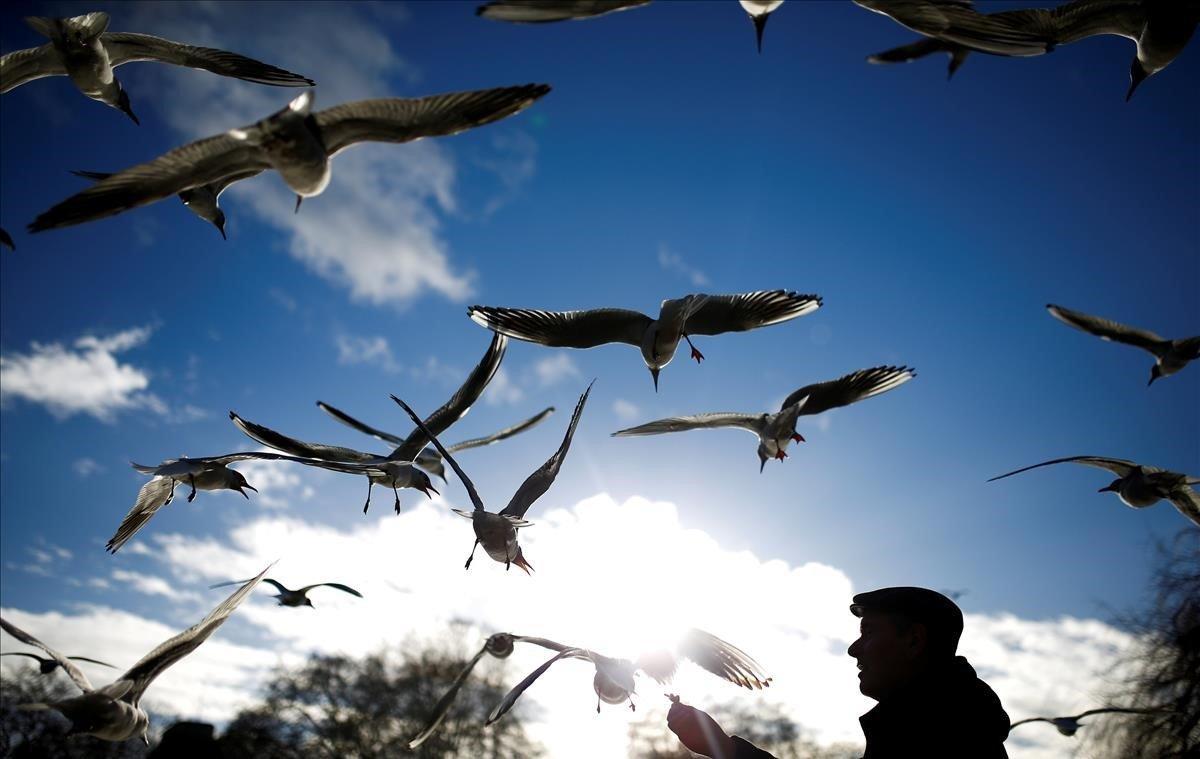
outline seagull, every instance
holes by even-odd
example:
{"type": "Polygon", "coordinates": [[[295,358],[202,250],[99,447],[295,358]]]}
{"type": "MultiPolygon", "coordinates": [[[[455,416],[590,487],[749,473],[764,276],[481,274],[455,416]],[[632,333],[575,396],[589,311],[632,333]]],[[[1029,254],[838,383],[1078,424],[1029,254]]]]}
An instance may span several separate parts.
{"type": "MultiPolygon", "coordinates": [[[[412,466],[430,441],[423,428],[415,429],[386,457],[342,447],[308,443],[288,437],[263,426],[248,422],[231,411],[229,416],[239,428],[253,439],[269,447],[302,457],[327,462],[353,463],[356,467],[328,467],[345,472],[350,471],[366,475],[369,481],[368,494],[363,511],[367,511],[370,502],[371,488],[376,484],[392,488],[396,496],[395,511],[400,514],[398,488],[410,487],[423,491],[430,498],[429,491],[437,492],[426,473],[412,466]],[[372,471],[363,470],[363,465],[372,471]]],[[[489,347],[480,361],[454,395],[425,421],[426,428],[442,433],[468,412],[498,370],[506,350],[508,339],[501,334],[493,334],[489,347]]],[[[345,423],[358,422],[343,414],[345,423]]],[[[433,460],[436,467],[441,470],[441,461],[433,460]]]]}
{"type": "Polygon", "coordinates": [[[132,111],[128,95],[113,73],[116,67],[133,61],[154,61],[209,71],[216,74],[268,85],[291,87],[313,86],[314,82],[306,77],[228,51],[188,45],[145,34],[106,32],[110,20],[107,12],[94,12],[70,18],[25,17],[25,21],[32,29],[51,41],[43,46],[13,52],[0,57],[0,94],[30,81],[47,76],[67,75],[84,95],[121,111],[139,125],[139,120],[132,111]]]}
{"type": "MultiPolygon", "coordinates": [[[[494,0],[476,8],[476,16],[514,23],[542,23],[585,19],[647,5],[652,0],[494,0]]],[[[759,54],[762,48],[762,36],[769,14],[783,4],[783,0],[739,0],[740,5],[750,18],[755,28],[759,54]]]]}
{"type": "Polygon", "coordinates": [[[907,63],[931,54],[942,52],[947,53],[950,59],[946,79],[950,80],[965,61],[972,49],[955,43],[933,38],[926,38],[910,44],[894,48],[868,56],[867,61],[873,64],[907,63]]]}
{"type": "Polygon", "coordinates": [[[249,500],[245,488],[256,491],[239,471],[228,468],[228,464],[238,461],[254,459],[267,460],[290,460],[305,463],[293,457],[265,452],[243,452],[214,457],[169,459],[156,466],[148,466],[131,462],[132,468],[143,474],[154,477],[143,485],[133,506],[125,516],[117,530],[106,545],[106,550],[114,554],[131,538],[163,507],[172,503],[176,485],[187,484],[191,489],[187,497],[188,502],[195,500],[198,490],[235,490],[249,500]]]}
{"type": "Polygon", "coordinates": [[[1119,342],[1146,350],[1155,356],[1156,362],[1152,367],[1148,386],[1158,379],[1179,372],[1190,362],[1200,358],[1200,336],[1178,339],[1165,339],[1150,331],[1127,326],[1110,320],[1074,311],[1049,303],[1046,308],[1052,316],[1070,326],[1109,341],[1119,342]]]}
{"type": "MultiPolygon", "coordinates": [[[[308,591],[314,588],[326,586],[337,589],[358,597],[363,598],[362,594],[356,590],[345,585],[337,583],[319,583],[310,585],[294,590],[289,589],[272,578],[263,577],[261,581],[274,586],[279,592],[276,596],[279,606],[296,607],[305,606],[315,608],[311,601],[307,596],[308,591]]],[[[209,585],[210,589],[240,584],[248,581],[246,579],[209,585]]]]}
{"type": "Polygon", "coordinates": [[[302,199],[320,194],[330,182],[332,157],[350,146],[365,141],[404,143],[425,137],[450,135],[505,118],[522,110],[550,91],[549,85],[529,85],[444,94],[417,99],[392,98],[356,101],[313,113],[314,92],[305,91],[282,110],[258,122],[182,146],[151,161],[120,172],[71,197],[40,215],[29,227],[32,232],[73,225],[114,215],[201,186],[210,185],[246,172],[276,169],[297,196],[297,211],[302,199]]]}
{"type": "MultiPolygon", "coordinates": [[[[0,656],[24,656],[38,661],[40,671],[43,675],[51,673],[60,666],[58,659],[42,657],[32,653],[26,652],[6,652],[0,654],[0,656]]],[[[76,661],[83,661],[111,668],[115,668],[113,665],[97,660],[81,656],[69,656],[64,658],[76,661]]]]}
{"type": "MultiPolygon", "coordinates": [[[[178,197],[189,210],[200,218],[210,223],[218,229],[223,239],[227,239],[225,229],[226,217],[218,202],[220,195],[233,183],[256,176],[261,173],[262,169],[254,169],[232,175],[212,183],[187,189],[179,193],[178,197]]],[[[84,171],[71,171],[74,175],[97,181],[104,180],[114,175],[111,173],[84,171]]]]}
{"type": "Polygon", "coordinates": [[[481,544],[492,559],[505,565],[507,571],[513,563],[530,575],[533,568],[526,560],[517,539],[517,529],[532,525],[523,518],[530,506],[548,490],[555,480],[568,451],[576,428],[593,384],[593,379],[578,401],[563,440],[556,452],[540,467],[527,477],[503,510],[497,513],[487,511],[473,483],[451,455],[406,403],[393,395],[392,399],[404,409],[419,427],[426,430],[430,439],[454,470],[465,487],[474,506],[472,511],[453,509],[455,513],[472,520],[476,540],[464,567],[469,570],[476,548],[481,544]]]}
{"type": "Polygon", "coordinates": [[[1150,466],[1144,466],[1127,460],[1090,456],[1076,456],[1052,460],[1025,467],[991,478],[989,482],[1001,479],[1033,469],[1054,464],[1070,462],[1106,469],[1119,477],[1097,492],[1115,492],[1123,503],[1132,508],[1139,509],[1152,506],[1162,499],[1167,498],[1183,516],[1200,527],[1200,496],[1192,489],[1192,485],[1200,484],[1199,478],[1150,466]]]}
{"type": "Polygon", "coordinates": [[[795,391],[784,400],[778,412],[755,414],[724,412],[665,418],[615,432],[612,436],[631,436],[654,435],[698,429],[733,427],[749,430],[759,437],[758,453],[761,474],[767,461],[773,458],[781,461],[787,457],[786,448],[792,442],[803,442],[804,438],[795,430],[798,416],[818,414],[830,409],[848,405],[896,388],[915,377],[915,371],[907,367],[881,366],[857,371],[834,380],[805,386],[795,391]]]}
{"type": "Polygon", "coordinates": [[[149,717],[139,705],[144,693],[158,675],[179,660],[196,649],[226,620],[269,570],[270,566],[228,597],[200,622],[157,646],[114,682],[96,690],[81,670],[67,658],[32,636],[0,618],[0,627],[24,643],[40,648],[54,658],[82,691],[82,695],[50,702],[26,704],[17,707],[26,710],[56,710],[72,721],[71,733],[92,735],[107,741],[124,741],[138,736],[148,745],[149,717]]]}
{"type": "Polygon", "coordinates": [[[901,25],[926,37],[981,52],[1004,56],[1023,57],[1041,55],[1049,51],[1053,46],[1039,30],[1027,28],[1021,11],[1014,11],[1003,14],[982,14],[975,10],[971,0],[853,0],[856,4],[866,9],[889,17],[901,25]]]}
{"type": "MultiPolygon", "coordinates": [[[[514,425],[487,436],[466,440],[447,447],[453,453],[473,448],[487,446],[521,433],[535,426],[555,411],[555,407],[551,406],[544,409],[537,414],[514,425]]],[[[317,406],[338,421],[365,434],[398,447],[404,443],[404,439],[390,433],[379,430],[364,423],[328,404],[318,401],[317,406]]],[[[444,480],[446,480],[444,466],[440,455],[434,448],[426,447],[417,455],[415,462],[418,467],[444,480]]]]}
{"type": "Polygon", "coordinates": [[[10,235],[4,229],[0,228],[0,246],[3,246],[15,251],[15,245],[10,235]]]}
{"type": "Polygon", "coordinates": [[[690,335],[710,335],[747,330],[784,322],[812,312],[823,304],[820,296],[799,294],[793,291],[771,290],[728,295],[691,294],[679,299],[663,300],[657,321],[638,311],[610,308],[559,312],[474,305],[467,309],[470,318],[482,326],[517,339],[555,347],[588,348],[609,343],[625,343],[639,348],[657,391],[659,373],[673,358],[680,339],[686,340],[691,348],[691,357],[699,363],[705,357],[691,342],[690,335]]]}
{"type": "Polygon", "coordinates": [[[513,653],[516,642],[532,643],[558,652],[564,650],[568,647],[543,638],[514,635],[510,633],[502,632],[489,636],[480,650],[469,661],[453,682],[450,688],[435,705],[429,722],[420,733],[408,742],[407,747],[414,751],[434,734],[445,718],[454,702],[459,691],[474,668],[485,653],[499,659],[505,659],[513,653]]]}
{"type": "Polygon", "coordinates": [[[1048,718],[1044,717],[1026,718],[1013,723],[1009,728],[1010,732],[1019,725],[1036,722],[1046,722],[1054,725],[1060,734],[1071,737],[1084,725],[1079,720],[1092,715],[1110,713],[1133,714],[1150,714],[1163,713],[1162,709],[1143,709],[1108,707],[1088,710],[1073,716],[1048,718]]]}
{"type": "Polygon", "coordinates": [[[692,628],[680,640],[673,651],[662,650],[643,655],[635,661],[609,657],[591,650],[565,646],[554,656],[544,663],[510,691],[492,711],[485,724],[491,725],[509,711],[523,692],[557,661],[566,658],[586,659],[595,667],[593,687],[598,697],[596,713],[600,713],[600,703],[619,704],[629,699],[631,710],[636,709],[631,698],[635,690],[635,674],[642,671],[660,684],[666,684],[674,675],[680,658],[689,659],[714,675],[747,689],[761,689],[769,686],[772,679],[764,674],[760,665],[738,648],[702,630],[692,628]]]}

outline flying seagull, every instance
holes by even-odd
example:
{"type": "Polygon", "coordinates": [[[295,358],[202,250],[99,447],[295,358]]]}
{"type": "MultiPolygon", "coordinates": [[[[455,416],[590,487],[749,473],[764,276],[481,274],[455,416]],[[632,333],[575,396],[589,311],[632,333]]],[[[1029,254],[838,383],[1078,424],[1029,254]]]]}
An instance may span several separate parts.
{"type": "Polygon", "coordinates": [[[827,410],[851,404],[896,388],[916,376],[915,371],[907,367],[881,366],[854,372],[835,380],[808,385],[795,391],[784,400],[778,412],[755,414],[723,412],[665,418],[615,432],[612,436],[633,436],[654,435],[698,429],[734,427],[752,431],[759,439],[757,453],[760,460],[760,473],[765,467],[765,463],[772,458],[781,460],[787,457],[786,448],[792,442],[803,442],[804,438],[795,430],[799,416],[818,414],[827,410]]]}
{"type": "Polygon", "coordinates": [[[15,244],[9,233],[0,227],[0,246],[7,247],[11,250],[15,250],[15,244]]]}
{"type": "MultiPolygon", "coordinates": [[[[329,462],[349,463],[370,468],[375,472],[337,467],[338,471],[355,471],[368,477],[369,485],[364,511],[368,510],[372,486],[376,484],[392,488],[396,496],[395,507],[396,513],[400,512],[398,488],[411,487],[423,491],[428,497],[430,491],[436,492],[427,474],[412,466],[430,441],[423,428],[414,429],[408,437],[396,443],[396,448],[385,457],[348,448],[303,442],[245,420],[230,411],[231,418],[240,429],[252,438],[269,447],[302,457],[329,462]]],[[[498,371],[507,347],[507,337],[494,333],[487,351],[453,396],[425,420],[426,428],[440,434],[466,414],[498,371]]],[[[358,421],[343,415],[346,424],[358,421]]],[[[441,461],[434,459],[433,463],[440,471],[441,461]]]]}
{"type": "Polygon", "coordinates": [[[1200,336],[1178,339],[1165,339],[1150,331],[1127,326],[1113,321],[1064,308],[1053,304],[1048,304],[1047,309],[1052,316],[1070,326],[1106,340],[1127,344],[1146,350],[1155,356],[1156,362],[1152,367],[1148,387],[1158,379],[1180,371],[1192,361],[1200,358],[1200,336]]]}
{"type": "Polygon", "coordinates": [[[549,85],[527,85],[438,95],[417,99],[392,98],[356,101],[313,113],[314,92],[307,90],[280,111],[256,123],[185,145],[153,160],[122,171],[69,198],[40,215],[29,227],[32,232],[67,226],[115,215],[194,188],[213,184],[248,172],[275,169],[297,196],[297,210],[302,199],[320,194],[330,181],[332,157],[352,145],[368,141],[402,143],[426,137],[450,135],[499,120],[523,110],[550,90],[549,85]]]}
{"type": "Polygon", "coordinates": [[[37,639],[1,618],[0,626],[19,640],[41,649],[54,658],[82,691],[82,695],[52,702],[25,704],[17,708],[28,710],[56,710],[72,722],[71,733],[92,735],[107,741],[122,741],[139,737],[148,745],[149,717],[139,705],[144,693],[158,675],[179,660],[196,649],[227,619],[270,569],[270,564],[263,572],[245,584],[221,603],[200,622],[157,646],[114,682],[100,689],[94,689],[87,677],[73,662],[37,639]]]}
{"type": "Polygon", "coordinates": [[[1054,725],[1060,734],[1071,737],[1084,725],[1079,721],[1086,717],[1098,714],[1116,713],[1121,714],[1150,714],[1163,713],[1163,709],[1144,709],[1107,707],[1088,710],[1077,715],[1051,718],[1043,717],[1028,718],[1013,722],[1009,729],[1010,731],[1020,725],[1035,722],[1045,722],[1054,725]]]}
{"type": "Polygon", "coordinates": [[[554,663],[565,658],[585,659],[594,666],[593,687],[598,697],[597,714],[600,710],[600,703],[619,704],[630,699],[630,709],[635,708],[631,698],[635,690],[635,675],[641,671],[660,684],[665,684],[674,676],[680,658],[689,659],[711,673],[736,685],[752,690],[768,687],[772,679],[764,674],[761,666],[741,650],[723,640],[699,629],[690,629],[677,643],[674,651],[661,650],[640,656],[636,661],[609,657],[588,649],[562,646],[562,650],[543,664],[512,689],[492,711],[486,724],[492,724],[509,711],[524,691],[529,687],[554,663]]]}
{"type": "Polygon", "coordinates": [[[947,80],[951,79],[965,61],[971,49],[967,47],[954,43],[932,38],[925,38],[907,45],[901,46],[868,56],[867,61],[873,64],[907,63],[935,53],[946,53],[949,57],[947,80]]]}
{"type": "MultiPolygon", "coordinates": [[[[32,653],[26,652],[3,652],[0,656],[22,656],[30,658],[37,661],[39,665],[40,673],[44,675],[52,673],[56,669],[60,667],[58,660],[53,658],[42,657],[32,653]]],[[[83,661],[111,668],[115,668],[113,665],[97,660],[81,656],[69,656],[64,658],[76,661],[83,661]]]]}
{"type": "Polygon", "coordinates": [[[533,568],[525,559],[517,538],[517,529],[531,525],[524,517],[530,506],[548,490],[555,480],[568,451],[575,431],[592,386],[590,383],[577,403],[563,440],[556,452],[539,468],[526,478],[503,510],[498,513],[488,512],[473,483],[451,455],[406,403],[393,395],[392,399],[403,408],[420,428],[426,429],[430,439],[454,470],[465,487],[474,506],[472,511],[454,509],[455,513],[472,520],[476,540],[464,568],[469,569],[476,548],[482,544],[487,554],[495,561],[505,564],[506,571],[513,563],[529,574],[533,568]]]}
{"type": "Polygon", "coordinates": [[[1052,47],[1045,34],[1022,23],[1023,17],[1013,18],[1020,13],[1016,11],[1003,14],[982,14],[975,10],[971,0],[854,0],[857,5],[890,18],[905,27],[926,37],[977,51],[996,55],[1020,57],[1042,55],[1052,47]]]}
{"type": "MultiPolygon", "coordinates": [[[[551,406],[544,409],[537,414],[518,423],[487,436],[466,440],[447,447],[453,453],[468,449],[487,446],[516,435],[534,427],[555,411],[555,407],[551,406]]],[[[401,446],[404,442],[403,438],[370,426],[326,403],[318,401],[317,406],[336,420],[352,428],[377,439],[395,446],[401,446]]],[[[434,448],[426,447],[417,455],[415,462],[418,467],[445,480],[445,469],[440,455],[434,448]]]]}
{"type": "Polygon", "coordinates": [[[823,304],[820,296],[799,294],[793,291],[771,290],[728,295],[695,294],[662,302],[658,319],[631,310],[610,308],[559,312],[471,305],[467,313],[477,324],[517,339],[554,347],[590,348],[609,343],[625,343],[639,348],[657,390],[659,372],[673,360],[680,339],[687,340],[692,356],[698,363],[705,357],[691,342],[690,335],[711,335],[748,330],[784,322],[812,312],[823,304]]]}
{"type": "MultiPolygon", "coordinates": [[[[271,578],[264,577],[261,581],[274,586],[279,592],[276,596],[279,606],[295,607],[306,606],[315,608],[307,594],[311,589],[319,587],[331,587],[358,597],[363,598],[362,594],[354,589],[342,584],[329,582],[312,584],[295,590],[288,589],[277,581],[271,578]]],[[[212,589],[244,583],[246,580],[217,583],[208,587],[212,589]]]]}
{"type": "Polygon", "coordinates": [[[116,67],[133,61],[153,61],[209,71],[216,74],[268,85],[291,87],[312,86],[315,82],[305,77],[228,51],[188,45],[145,34],[107,32],[109,13],[93,12],[70,18],[26,17],[25,21],[32,29],[51,41],[43,46],[13,52],[0,57],[0,94],[41,77],[64,75],[86,96],[120,110],[136,123],[140,123],[131,108],[128,95],[113,72],[116,67]]]}
{"type": "Polygon", "coordinates": [[[534,644],[556,651],[566,650],[565,646],[543,638],[521,636],[502,632],[489,636],[482,647],[468,662],[453,682],[451,686],[434,707],[429,722],[406,746],[411,750],[415,750],[433,735],[446,717],[459,692],[476,665],[485,654],[501,659],[507,658],[514,652],[516,641],[534,644]]]}
{"type": "Polygon", "coordinates": [[[246,489],[257,491],[241,473],[226,466],[234,462],[245,460],[298,460],[293,457],[265,452],[243,452],[214,457],[169,459],[154,467],[130,462],[134,470],[154,478],[142,486],[135,502],[106,546],[106,550],[114,554],[131,538],[162,508],[172,502],[176,485],[185,484],[189,486],[188,502],[194,501],[198,490],[234,490],[249,499],[246,489]]]}
{"type": "MultiPolygon", "coordinates": [[[[178,197],[187,208],[198,217],[210,223],[218,229],[223,239],[227,239],[225,228],[226,219],[225,214],[219,206],[219,196],[233,183],[256,176],[261,173],[262,169],[254,169],[227,177],[216,182],[187,189],[179,193],[178,197]]],[[[104,180],[114,175],[111,173],[84,171],[71,171],[74,175],[97,181],[104,180]]]]}
{"type": "Polygon", "coordinates": [[[1200,527],[1200,496],[1192,489],[1192,485],[1200,484],[1200,478],[1135,463],[1127,460],[1090,456],[1077,456],[1051,460],[1019,469],[991,478],[989,482],[1001,479],[1040,467],[1061,463],[1076,463],[1108,470],[1119,477],[1097,492],[1115,492],[1123,503],[1132,508],[1138,509],[1152,506],[1162,499],[1168,499],[1183,516],[1200,527]]]}

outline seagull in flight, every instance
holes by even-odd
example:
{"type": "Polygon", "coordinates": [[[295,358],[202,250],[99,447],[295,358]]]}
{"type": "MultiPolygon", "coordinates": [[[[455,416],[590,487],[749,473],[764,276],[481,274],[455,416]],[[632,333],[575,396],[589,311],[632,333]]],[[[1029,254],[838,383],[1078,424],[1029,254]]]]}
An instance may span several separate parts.
{"type": "Polygon", "coordinates": [[[615,432],[613,436],[644,436],[711,428],[734,427],[751,431],[760,438],[757,451],[761,473],[769,459],[783,460],[787,457],[786,448],[792,442],[803,442],[804,438],[795,430],[799,416],[818,414],[830,409],[848,405],[896,388],[915,377],[915,371],[907,367],[881,366],[857,371],[834,380],[803,386],[784,399],[779,411],[772,413],[750,414],[734,412],[723,412],[665,418],[615,432]]]}
{"type": "Polygon", "coordinates": [[[1119,477],[1097,492],[1115,492],[1123,503],[1132,508],[1139,509],[1152,506],[1164,498],[1170,501],[1185,518],[1200,526],[1200,496],[1192,489],[1192,485],[1200,484],[1199,478],[1150,466],[1145,466],[1126,460],[1092,456],[1075,456],[1052,460],[1025,467],[991,478],[989,482],[1005,478],[1040,467],[1061,463],[1074,463],[1106,469],[1119,477]]]}
{"type": "Polygon", "coordinates": [[[25,21],[34,31],[51,41],[39,47],[12,52],[0,57],[0,93],[6,92],[27,82],[49,76],[67,75],[80,92],[90,98],[120,110],[136,123],[141,124],[131,108],[128,95],[113,72],[115,68],[126,63],[138,61],[153,61],[204,70],[220,75],[268,85],[291,87],[313,86],[314,82],[306,77],[234,53],[211,48],[192,46],[145,34],[107,32],[109,13],[94,12],[70,18],[26,17],[25,21]]]}
{"type": "Polygon", "coordinates": [[[1019,11],[1005,13],[983,14],[975,10],[971,0],[853,0],[861,7],[888,17],[903,26],[926,37],[981,52],[997,55],[1023,57],[1041,55],[1053,47],[1043,33],[1026,27],[1019,11]]]}
{"type": "MultiPolygon", "coordinates": [[[[412,466],[429,443],[426,428],[440,434],[464,416],[498,371],[507,347],[507,337],[494,333],[489,347],[480,361],[453,396],[425,420],[425,427],[415,429],[389,454],[385,456],[361,452],[350,448],[303,442],[243,419],[232,411],[230,416],[236,426],[253,439],[269,447],[297,456],[328,463],[312,465],[366,475],[369,483],[367,499],[363,510],[365,514],[369,506],[372,487],[376,484],[392,488],[395,495],[395,512],[400,514],[399,488],[408,487],[420,490],[430,497],[429,491],[437,493],[426,473],[412,466]]],[[[335,417],[351,426],[362,424],[338,411],[335,417]]],[[[359,429],[368,429],[372,435],[377,431],[363,425],[359,429]]],[[[434,461],[439,470],[441,461],[434,461]]]]}
{"type": "Polygon", "coordinates": [[[303,93],[282,110],[258,122],[182,146],[158,158],[122,171],[67,199],[38,216],[29,226],[30,232],[69,226],[115,215],[197,187],[211,185],[248,172],[275,169],[297,196],[296,209],[304,198],[321,194],[331,179],[331,158],[348,147],[366,141],[404,143],[425,137],[446,136],[497,121],[521,111],[550,91],[549,85],[528,85],[443,94],[416,99],[392,98],[355,101],[314,113],[312,90],[303,93]]]}
{"type": "Polygon", "coordinates": [[[612,308],[560,312],[474,305],[467,310],[470,318],[485,328],[522,340],[554,347],[589,348],[610,343],[625,343],[639,348],[657,391],[659,372],[672,361],[681,338],[689,343],[692,358],[699,363],[705,357],[691,342],[690,335],[714,335],[748,330],[784,322],[812,312],[823,304],[820,296],[799,294],[793,291],[771,290],[728,295],[691,294],[679,299],[663,300],[657,320],[637,311],[612,308]]]}
{"type": "Polygon", "coordinates": [[[149,716],[139,705],[144,693],[158,675],[198,647],[229,617],[269,570],[270,565],[221,603],[200,622],[157,646],[111,684],[99,689],[94,688],[84,673],[69,659],[19,628],[0,618],[0,627],[22,642],[41,649],[54,658],[80,689],[81,695],[51,702],[26,704],[17,707],[26,710],[56,710],[72,721],[71,733],[92,735],[104,740],[117,742],[139,737],[148,745],[149,716]]]}
{"type": "Polygon", "coordinates": [[[436,732],[448,713],[462,687],[478,662],[486,654],[498,659],[504,659],[511,655],[515,648],[515,643],[520,642],[534,644],[556,651],[564,651],[567,647],[543,638],[523,636],[504,632],[494,634],[488,637],[481,648],[468,662],[456,678],[449,689],[436,704],[428,724],[406,746],[411,750],[415,750],[436,732]]]}
{"type": "MultiPolygon", "coordinates": [[[[312,584],[295,590],[288,589],[280,583],[272,578],[264,577],[261,581],[272,585],[280,592],[275,595],[279,606],[296,607],[306,606],[315,608],[307,594],[311,589],[319,587],[331,587],[363,599],[362,594],[354,589],[342,584],[329,582],[312,584]]],[[[247,580],[217,583],[208,587],[212,589],[249,582],[247,580]]]]}
{"type": "Polygon", "coordinates": [[[525,690],[556,662],[568,658],[588,660],[594,667],[593,687],[598,697],[596,713],[600,713],[600,703],[619,704],[629,700],[631,709],[635,709],[632,699],[635,689],[635,674],[642,672],[661,684],[666,684],[674,676],[681,658],[690,660],[711,673],[731,683],[751,690],[769,687],[772,678],[766,676],[759,664],[741,650],[725,641],[699,629],[690,629],[677,643],[674,651],[660,650],[640,656],[636,661],[610,657],[588,649],[556,645],[562,649],[514,687],[491,712],[486,724],[491,725],[509,711],[525,690]]]}
{"type": "Polygon", "coordinates": [[[533,568],[525,559],[517,538],[517,529],[531,525],[524,517],[530,506],[548,490],[556,478],[568,451],[575,431],[592,386],[590,383],[577,403],[563,440],[556,452],[540,467],[527,477],[503,510],[498,513],[488,512],[473,483],[451,455],[406,403],[393,395],[392,399],[406,411],[418,427],[425,429],[430,439],[461,480],[474,506],[472,511],[453,509],[455,513],[472,520],[476,540],[464,568],[469,569],[476,548],[482,544],[486,553],[494,560],[505,565],[506,572],[514,563],[529,575],[533,568]]]}
{"type": "Polygon", "coordinates": [[[169,459],[156,466],[149,466],[130,462],[134,470],[154,478],[142,486],[135,502],[106,546],[106,550],[114,554],[131,538],[162,508],[172,502],[176,486],[186,484],[191,488],[186,501],[193,502],[199,490],[234,490],[249,499],[245,489],[257,491],[240,472],[228,467],[231,463],[244,460],[287,460],[307,463],[294,457],[264,452],[243,452],[213,457],[169,459]]]}
{"type": "MultiPolygon", "coordinates": [[[[217,228],[223,239],[227,239],[225,229],[226,217],[218,202],[220,195],[232,184],[258,175],[263,170],[255,169],[232,175],[212,183],[191,188],[178,193],[178,197],[187,208],[198,217],[210,223],[217,228]]],[[[114,175],[112,173],[85,171],[71,171],[74,175],[100,182],[114,175]]]]}
{"type": "Polygon", "coordinates": [[[1013,723],[1010,727],[1010,731],[1020,725],[1037,722],[1045,722],[1054,725],[1060,734],[1071,737],[1084,725],[1079,720],[1092,715],[1113,713],[1122,714],[1150,714],[1163,713],[1163,709],[1145,709],[1110,707],[1087,710],[1077,715],[1051,718],[1044,717],[1026,718],[1013,723]]]}
{"type": "Polygon", "coordinates": [[[1156,361],[1152,368],[1148,386],[1153,384],[1157,379],[1179,372],[1192,361],[1200,358],[1200,336],[1178,339],[1165,339],[1150,331],[1127,326],[1110,320],[1076,311],[1049,303],[1046,308],[1053,317],[1070,326],[1109,341],[1113,341],[1141,348],[1155,356],[1156,361]]]}
{"type": "Polygon", "coordinates": [[[954,43],[934,38],[924,38],[913,43],[901,46],[868,56],[867,61],[873,64],[907,63],[935,53],[945,53],[950,57],[946,80],[950,80],[965,61],[971,51],[968,47],[954,43]]]}
{"type": "MultiPolygon", "coordinates": [[[[42,657],[32,653],[26,652],[3,652],[0,656],[22,656],[30,658],[38,662],[40,673],[44,675],[49,674],[60,667],[58,660],[53,658],[42,657]]],[[[111,668],[115,668],[113,665],[97,660],[81,656],[69,656],[65,658],[75,661],[83,661],[111,668]]]]}
{"type": "Polygon", "coordinates": [[[4,229],[0,228],[0,246],[6,247],[15,251],[15,245],[13,240],[9,234],[4,229]]]}
{"type": "MultiPolygon", "coordinates": [[[[474,448],[488,446],[528,430],[537,425],[556,410],[552,405],[544,409],[537,414],[518,423],[487,436],[466,440],[447,447],[453,453],[474,448]]],[[[395,446],[404,445],[404,439],[366,424],[331,405],[318,401],[317,406],[336,420],[348,426],[372,437],[395,446]]],[[[418,467],[444,480],[446,479],[444,467],[441,456],[434,448],[427,447],[418,452],[415,462],[418,467]]]]}

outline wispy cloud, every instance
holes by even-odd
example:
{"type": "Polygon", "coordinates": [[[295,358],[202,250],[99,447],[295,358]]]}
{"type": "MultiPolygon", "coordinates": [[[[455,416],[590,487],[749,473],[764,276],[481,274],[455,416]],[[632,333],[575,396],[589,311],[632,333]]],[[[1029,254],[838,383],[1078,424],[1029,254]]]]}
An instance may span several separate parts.
{"type": "Polygon", "coordinates": [[[338,363],[345,365],[371,365],[390,373],[397,373],[403,370],[403,366],[395,359],[388,341],[384,336],[357,336],[342,334],[336,336],[335,341],[338,351],[338,363]]]}
{"type": "Polygon", "coordinates": [[[578,377],[582,374],[578,366],[567,353],[558,352],[544,358],[539,359],[516,372],[508,372],[505,366],[499,369],[482,396],[485,403],[490,405],[513,404],[520,402],[526,397],[526,390],[533,388],[547,388],[578,377]]]}
{"type": "Polygon", "coordinates": [[[533,370],[538,382],[542,387],[546,387],[558,384],[564,380],[580,376],[580,370],[570,356],[564,352],[559,352],[551,356],[538,360],[534,365],[533,370]]]}
{"type": "Polygon", "coordinates": [[[86,478],[92,475],[103,472],[106,468],[90,457],[83,457],[73,461],[72,468],[79,477],[86,478]]]}
{"type": "Polygon", "coordinates": [[[627,400],[619,398],[613,401],[612,407],[614,414],[623,422],[631,422],[637,419],[640,415],[640,410],[638,406],[627,400]]]}
{"type": "Polygon", "coordinates": [[[665,271],[680,275],[687,279],[694,287],[705,287],[710,284],[710,280],[704,272],[688,264],[682,256],[664,243],[659,245],[657,257],[660,267],[665,271]]]}
{"type": "Polygon", "coordinates": [[[143,594],[161,596],[174,601],[189,599],[200,599],[199,593],[181,591],[161,577],[120,569],[114,569],[111,576],[113,580],[127,585],[137,592],[143,594]]]}

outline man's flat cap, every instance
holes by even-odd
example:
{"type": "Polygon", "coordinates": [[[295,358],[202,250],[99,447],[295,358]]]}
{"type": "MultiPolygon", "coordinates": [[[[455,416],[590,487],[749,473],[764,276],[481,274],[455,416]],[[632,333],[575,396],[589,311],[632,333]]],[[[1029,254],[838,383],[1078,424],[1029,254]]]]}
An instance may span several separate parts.
{"type": "Polygon", "coordinates": [[[917,587],[891,587],[858,594],[853,597],[850,612],[860,618],[865,611],[875,611],[900,613],[914,621],[925,624],[930,633],[941,637],[956,646],[963,629],[963,616],[959,607],[950,599],[944,595],[929,589],[917,587]]]}

